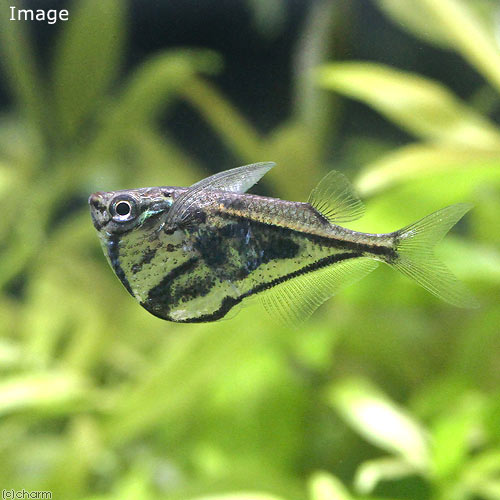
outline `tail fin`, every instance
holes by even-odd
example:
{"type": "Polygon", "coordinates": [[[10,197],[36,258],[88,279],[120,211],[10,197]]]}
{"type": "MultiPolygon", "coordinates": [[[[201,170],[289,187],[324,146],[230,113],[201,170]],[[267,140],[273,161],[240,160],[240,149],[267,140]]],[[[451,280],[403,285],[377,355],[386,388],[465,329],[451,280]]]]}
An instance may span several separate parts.
{"type": "Polygon", "coordinates": [[[471,308],[478,307],[477,301],[463,284],[435,257],[433,248],[458,221],[473,207],[469,204],[455,204],[442,209],[429,215],[418,221],[396,232],[397,242],[396,247],[398,258],[391,264],[401,272],[414,280],[434,295],[445,301],[458,307],[471,308]]]}

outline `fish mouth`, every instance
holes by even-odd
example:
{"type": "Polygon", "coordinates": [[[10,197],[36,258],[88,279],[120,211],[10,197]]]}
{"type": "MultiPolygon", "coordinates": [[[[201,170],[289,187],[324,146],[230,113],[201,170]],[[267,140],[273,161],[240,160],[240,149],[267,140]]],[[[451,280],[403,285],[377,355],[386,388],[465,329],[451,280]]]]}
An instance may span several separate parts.
{"type": "Polygon", "coordinates": [[[94,226],[98,231],[109,222],[110,218],[107,211],[106,193],[102,192],[97,192],[90,195],[88,202],[89,203],[92,221],[94,226]]]}

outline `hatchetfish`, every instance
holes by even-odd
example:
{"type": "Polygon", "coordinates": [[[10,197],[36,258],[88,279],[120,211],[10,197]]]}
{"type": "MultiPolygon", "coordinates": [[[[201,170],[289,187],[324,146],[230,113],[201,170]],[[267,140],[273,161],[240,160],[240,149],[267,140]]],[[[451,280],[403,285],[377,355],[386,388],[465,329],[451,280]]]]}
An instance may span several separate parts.
{"type": "Polygon", "coordinates": [[[108,261],[127,290],[144,308],[157,317],[174,322],[209,322],[223,318],[233,307],[258,293],[269,313],[287,323],[296,324],[309,316],[317,307],[344,287],[361,279],[383,262],[407,275],[436,296],[456,306],[473,307],[476,301],[468,291],[434,255],[433,247],[472,206],[468,204],[456,204],[442,209],[392,233],[374,234],[353,231],[338,225],[361,217],[364,207],[346,178],[335,170],[327,174],[312,192],[307,203],[288,201],[246,193],[275,163],[257,163],[222,172],[202,180],[189,187],[157,187],[94,193],[89,198],[92,218],[108,261]]]}

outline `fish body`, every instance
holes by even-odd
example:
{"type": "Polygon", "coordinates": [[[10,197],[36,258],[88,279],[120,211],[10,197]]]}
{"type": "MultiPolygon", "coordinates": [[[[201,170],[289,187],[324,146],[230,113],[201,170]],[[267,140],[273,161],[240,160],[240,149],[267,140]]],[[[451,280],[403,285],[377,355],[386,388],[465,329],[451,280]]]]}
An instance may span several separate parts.
{"type": "Polygon", "coordinates": [[[367,274],[381,261],[397,267],[401,260],[399,247],[404,235],[401,231],[379,234],[356,232],[335,223],[336,220],[351,220],[358,217],[363,207],[342,175],[335,173],[319,184],[308,203],[295,202],[243,193],[273,164],[256,164],[231,170],[200,182],[189,188],[173,187],[146,188],[93,194],[89,200],[94,225],[98,231],[104,252],[116,274],[129,292],[149,312],[163,319],[178,322],[208,322],[223,318],[234,306],[254,295],[263,296],[266,308],[286,322],[295,323],[311,313],[317,306],[339,289],[367,274]],[[251,177],[240,185],[233,180],[234,172],[251,177]]]}

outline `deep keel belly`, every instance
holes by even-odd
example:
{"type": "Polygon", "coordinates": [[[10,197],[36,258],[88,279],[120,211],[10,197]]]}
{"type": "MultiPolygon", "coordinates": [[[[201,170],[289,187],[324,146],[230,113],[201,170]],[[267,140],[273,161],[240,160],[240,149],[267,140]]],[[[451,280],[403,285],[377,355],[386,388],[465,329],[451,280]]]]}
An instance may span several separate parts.
{"type": "Polygon", "coordinates": [[[272,226],[242,218],[227,221],[221,218],[217,224],[201,225],[188,234],[182,246],[184,250],[181,261],[180,255],[157,284],[151,287],[141,303],[148,311],[159,317],[178,322],[204,322],[217,320],[225,316],[229,310],[246,298],[269,289],[286,281],[347,259],[359,258],[364,254],[353,244],[346,245],[342,242],[316,236],[312,237],[287,228],[272,226]]]}

